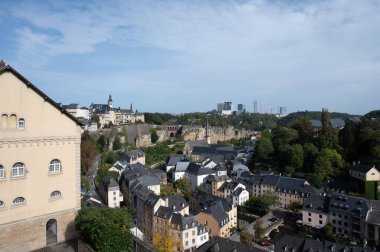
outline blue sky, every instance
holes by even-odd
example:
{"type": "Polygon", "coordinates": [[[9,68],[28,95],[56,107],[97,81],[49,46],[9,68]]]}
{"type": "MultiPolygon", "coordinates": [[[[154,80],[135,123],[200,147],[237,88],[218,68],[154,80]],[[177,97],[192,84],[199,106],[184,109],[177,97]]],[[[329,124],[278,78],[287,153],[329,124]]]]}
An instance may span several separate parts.
{"type": "Polygon", "coordinates": [[[95,103],[105,103],[110,93],[116,106],[128,107],[131,102],[139,111],[176,113],[198,111],[206,111],[216,108],[216,102],[231,101],[235,104],[244,103],[249,111],[253,111],[253,100],[262,101],[262,112],[277,111],[277,105],[288,107],[288,111],[309,110],[320,110],[323,106],[333,111],[363,114],[380,107],[380,0],[361,0],[267,1],[263,0],[243,1],[200,1],[192,0],[173,1],[145,0],[129,1],[0,1],[0,57],[54,99],[65,104],[75,102],[85,106],[95,103]]]}

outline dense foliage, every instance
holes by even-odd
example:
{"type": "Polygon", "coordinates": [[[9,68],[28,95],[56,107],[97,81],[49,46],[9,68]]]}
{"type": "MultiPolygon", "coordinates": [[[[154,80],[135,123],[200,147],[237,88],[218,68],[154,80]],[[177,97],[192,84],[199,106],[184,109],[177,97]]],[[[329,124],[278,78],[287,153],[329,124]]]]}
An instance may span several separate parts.
{"type": "Polygon", "coordinates": [[[129,212],[126,208],[96,208],[84,207],[79,211],[75,221],[75,225],[81,238],[90,245],[97,251],[105,251],[109,252],[116,251],[132,251],[131,244],[131,235],[130,231],[131,225],[131,216],[129,212]]]}
{"type": "Polygon", "coordinates": [[[257,143],[255,147],[255,155],[254,160],[255,164],[276,163],[272,167],[278,172],[284,173],[293,176],[303,174],[307,180],[317,187],[321,187],[324,182],[332,178],[341,176],[347,173],[350,162],[361,160],[362,163],[380,165],[380,118],[373,118],[369,120],[363,117],[360,122],[355,122],[348,119],[344,128],[340,130],[332,128],[329,123],[329,118],[331,115],[326,109],[319,113],[322,124],[322,128],[318,130],[313,129],[307,117],[298,117],[297,120],[287,126],[278,126],[269,133],[264,131],[261,138],[257,143]]]}
{"type": "Polygon", "coordinates": [[[145,113],[145,122],[158,125],[167,124],[192,125],[204,127],[208,119],[209,126],[217,126],[221,127],[232,126],[238,129],[243,128],[251,130],[260,130],[273,128],[276,124],[277,119],[275,115],[269,114],[263,114],[243,113],[236,115],[225,116],[213,113],[208,114],[206,113],[188,113],[179,115],[175,115],[164,113],[145,113]]]}
{"type": "Polygon", "coordinates": [[[263,216],[269,212],[271,206],[276,204],[278,201],[278,197],[272,193],[268,191],[269,192],[266,192],[262,195],[255,197],[250,198],[247,205],[245,207],[247,211],[251,213],[259,216],[263,216]]]}
{"type": "Polygon", "coordinates": [[[84,176],[91,167],[94,161],[97,154],[97,147],[95,142],[90,136],[88,131],[86,131],[82,134],[81,141],[81,172],[84,176]]]}

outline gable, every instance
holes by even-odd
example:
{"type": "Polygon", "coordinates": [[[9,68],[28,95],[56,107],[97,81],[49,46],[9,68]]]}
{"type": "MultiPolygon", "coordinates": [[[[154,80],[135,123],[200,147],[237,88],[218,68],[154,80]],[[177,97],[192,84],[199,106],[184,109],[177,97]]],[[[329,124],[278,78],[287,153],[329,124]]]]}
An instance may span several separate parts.
{"type": "MultiPolygon", "coordinates": [[[[25,131],[17,131],[18,136],[23,137],[29,136],[28,137],[72,135],[76,135],[80,129],[78,126],[79,122],[51,99],[16,71],[9,66],[7,66],[0,69],[0,113],[6,120],[6,116],[25,120],[25,131]]],[[[15,137],[14,132],[4,131],[4,137],[15,137]]],[[[5,129],[15,129],[14,124],[10,125],[8,120],[8,127],[5,129]]],[[[1,125],[4,128],[5,123],[1,125]]]]}

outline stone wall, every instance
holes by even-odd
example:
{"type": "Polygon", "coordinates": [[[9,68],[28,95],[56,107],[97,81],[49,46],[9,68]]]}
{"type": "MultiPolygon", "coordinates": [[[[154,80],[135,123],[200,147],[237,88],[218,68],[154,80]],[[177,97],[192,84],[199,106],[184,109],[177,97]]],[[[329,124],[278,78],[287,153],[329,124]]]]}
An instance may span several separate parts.
{"type": "Polygon", "coordinates": [[[30,251],[46,247],[46,223],[51,219],[55,219],[57,222],[57,243],[58,243],[73,239],[77,237],[77,233],[74,224],[74,220],[76,216],[77,210],[72,210],[59,213],[51,214],[28,220],[24,220],[9,224],[0,225],[0,251],[4,252],[19,251],[30,251]]]}
{"type": "MultiPolygon", "coordinates": [[[[236,139],[247,138],[253,135],[253,131],[244,130],[244,129],[240,130],[236,130],[234,127],[230,126],[225,128],[219,127],[209,127],[209,134],[211,141],[212,145],[218,142],[219,141],[227,141],[232,139],[236,139]]],[[[190,141],[201,140],[205,139],[206,132],[205,128],[199,127],[188,127],[184,126],[182,130],[182,134],[184,141],[190,141]]]]}

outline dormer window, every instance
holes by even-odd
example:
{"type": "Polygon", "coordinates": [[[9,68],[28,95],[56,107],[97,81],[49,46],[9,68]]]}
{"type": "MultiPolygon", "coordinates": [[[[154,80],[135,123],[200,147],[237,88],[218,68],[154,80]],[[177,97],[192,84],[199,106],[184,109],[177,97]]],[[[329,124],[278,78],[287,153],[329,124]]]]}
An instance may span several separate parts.
{"type": "Polygon", "coordinates": [[[21,117],[18,121],[18,129],[25,129],[25,120],[22,118],[21,117]]]}

